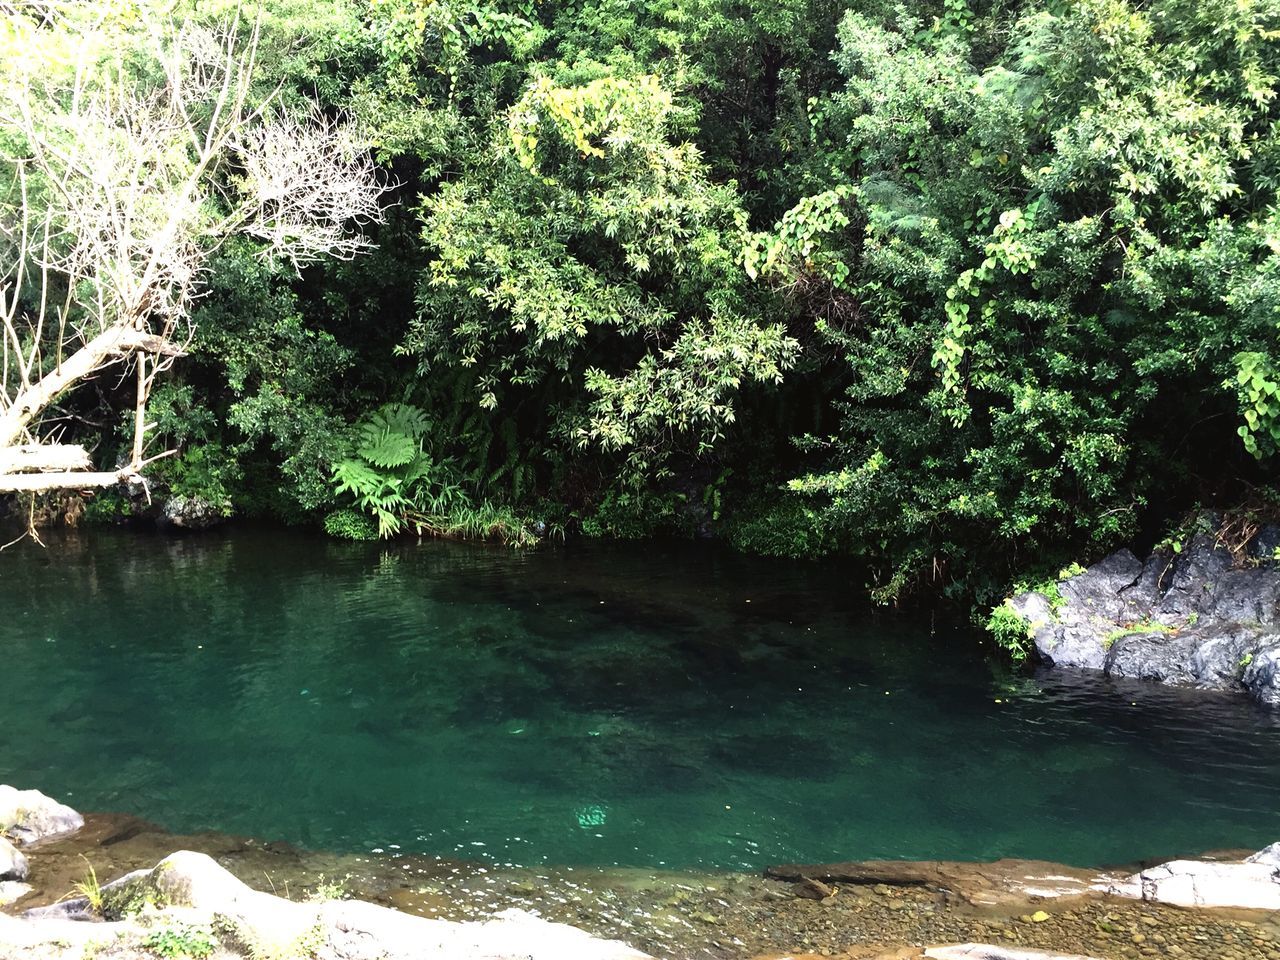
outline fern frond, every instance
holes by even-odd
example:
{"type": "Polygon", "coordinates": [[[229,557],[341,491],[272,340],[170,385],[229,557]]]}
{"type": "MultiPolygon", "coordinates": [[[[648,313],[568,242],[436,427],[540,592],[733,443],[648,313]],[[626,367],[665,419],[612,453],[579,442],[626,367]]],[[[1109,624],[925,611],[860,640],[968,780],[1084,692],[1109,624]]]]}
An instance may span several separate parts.
{"type": "Polygon", "coordinates": [[[416,439],[404,433],[383,431],[374,434],[367,425],[361,429],[362,443],[356,451],[358,455],[373,466],[385,469],[391,469],[411,464],[420,452],[416,439]]]}

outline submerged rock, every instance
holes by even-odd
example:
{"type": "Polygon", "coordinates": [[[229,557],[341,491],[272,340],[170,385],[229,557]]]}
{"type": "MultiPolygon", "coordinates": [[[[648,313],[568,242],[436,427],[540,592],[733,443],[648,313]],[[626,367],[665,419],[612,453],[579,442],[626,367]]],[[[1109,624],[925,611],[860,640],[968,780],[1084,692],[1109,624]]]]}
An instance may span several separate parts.
{"type": "Polygon", "coordinates": [[[18,843],[28,844],[47,838],[72,832],[81,828],[84,823],[83,817],[73,809],[50,798],[37,790],[19,790],[9,785],[0,785],[0,829],[18,843]]]}
{"type": "Polygon", "coordinates": [[[818,882],[871,886],[881,896],[892,896],[895,887],[924,887],[945,890],[977,907],[1026,902],[1028,898],[1051,898],[1082,895],[1123,879],[1119,876],[1098,871],[1073,868],[1051,862],[1003,859],[989,863],[974,863],[951,861],[860,861],[820,864],[790,864],[769,866],[765,871],[766,877],[803,884],[818,882]]]}
{"type": "Polygon", "coordinates": [[[1033,591],[1013,597],[1009,606],[1027,622],[1040,660],[1052,666],[1097,671],[1106,675],[1205,688],[1246,690],[1262,703],[1280,705],[1280,568],[1258,544],[1280,539],[1280,528],[1265,527],[1236,559],[1213,533],[1198,532],[1180,554],[1161,550],[1142,562],[1128,550],[1118,551],[1084,571],[1057,582],[1055,596],[1033,591]]]}

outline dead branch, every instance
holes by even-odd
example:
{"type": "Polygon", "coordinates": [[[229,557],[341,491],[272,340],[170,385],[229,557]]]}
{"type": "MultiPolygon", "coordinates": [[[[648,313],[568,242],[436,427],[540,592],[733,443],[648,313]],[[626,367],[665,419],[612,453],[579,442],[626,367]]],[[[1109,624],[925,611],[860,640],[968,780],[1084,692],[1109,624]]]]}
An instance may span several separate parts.
{"type": "Polygon", "coordinates": [[[78,474],[68,469],[29,475],[0,465],[0,491],[109,485],[145,463],[146,407],[151,388],[190,342],[189,306],[200,295],[210,258],[232,235],[260,240],[264,254],[297,266],[323,256],[352,257],[370,246],[359,228],[382,218],[379,200],[384,191],[371,158],[348,125],[318,111],[290,114],[271,97],[258,97],[253,86],[259,30],[233,21],[214,31],[188,23],[149,23],[143,44],[154,69],[128,73],[129,58],[105,55],[99,24],[68,15],[58,5],[0,2],[5,27],[30,40],[33,51],[57,49],[59,57],[28,57],[13,65],[0,64],[0,118],[12,149],[0,148],[0,464],[17,464],[42,440],[44,416],[64,393],[113,363],[137,373],[131,466],[115,473],[78,474]]]}

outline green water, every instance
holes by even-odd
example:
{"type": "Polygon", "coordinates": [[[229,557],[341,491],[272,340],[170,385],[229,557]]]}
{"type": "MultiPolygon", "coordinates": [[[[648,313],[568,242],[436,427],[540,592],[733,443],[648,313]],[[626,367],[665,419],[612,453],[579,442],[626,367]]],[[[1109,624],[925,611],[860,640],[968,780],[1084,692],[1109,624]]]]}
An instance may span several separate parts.
{"type": "Polygon", "coordinates": [[[340,851],[410,851],[502,863],[757,868],[770,862],[884,857],[982,859],[1006,856],[1045,858],[1087,865],[1280,840],[1280,728],[1275,717],[1241,699],[1009,672],[979,656],[971,634],[867,610],[838,566],[751,560],[708,547],[576,545],[524,554],[430,542],[386,548],[276,531],[237,531],[179,539],[104,531],[0,553],[0,782],[39,787],[87,810],[131,811],[177,831],[212,829],[340,851]]]}

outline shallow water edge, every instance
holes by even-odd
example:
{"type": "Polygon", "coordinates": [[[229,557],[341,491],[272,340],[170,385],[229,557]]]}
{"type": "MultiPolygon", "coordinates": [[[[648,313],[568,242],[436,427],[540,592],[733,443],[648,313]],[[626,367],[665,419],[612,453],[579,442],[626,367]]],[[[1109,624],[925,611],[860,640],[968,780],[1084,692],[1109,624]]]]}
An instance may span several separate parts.
{"type": "MultiPolygon", "coordinates": [[[[388,906],[418,916],[477,921],[513,906],[609,939],[620,939],[658,958],[736,960],[787,955],[870,957],[930,944],[980,942],[1075,953],[1102,958],[1181,957],[1220,960],[1275,960],[1280,957],[1280,914],[1259,911],[1187,909],[1094,895],[1047,899],[991,889],[990,871],[976,864],[970,877],[956,872],[946,889],[935,886],[845,885],[825,902],[798,896],[794,885],[751,873],[602,868],[516,868],[408,854],[354,855],[305,850],[286,844],[211,833],[176,836],[134,816],[90,813],[81,832],[27,847],[34,891],[5,910],[11,913],[65,899],[91,866],[102,881],[150,866],[179,848],[206,853],[253,888],[300,900],[339,883],[345,896],[388,906]]],[[[1060,874],[1083,873],[1062,866],[1060,874]]],[[[1213,855],[1229,859],[1235,850],[1213,855]]]]}

